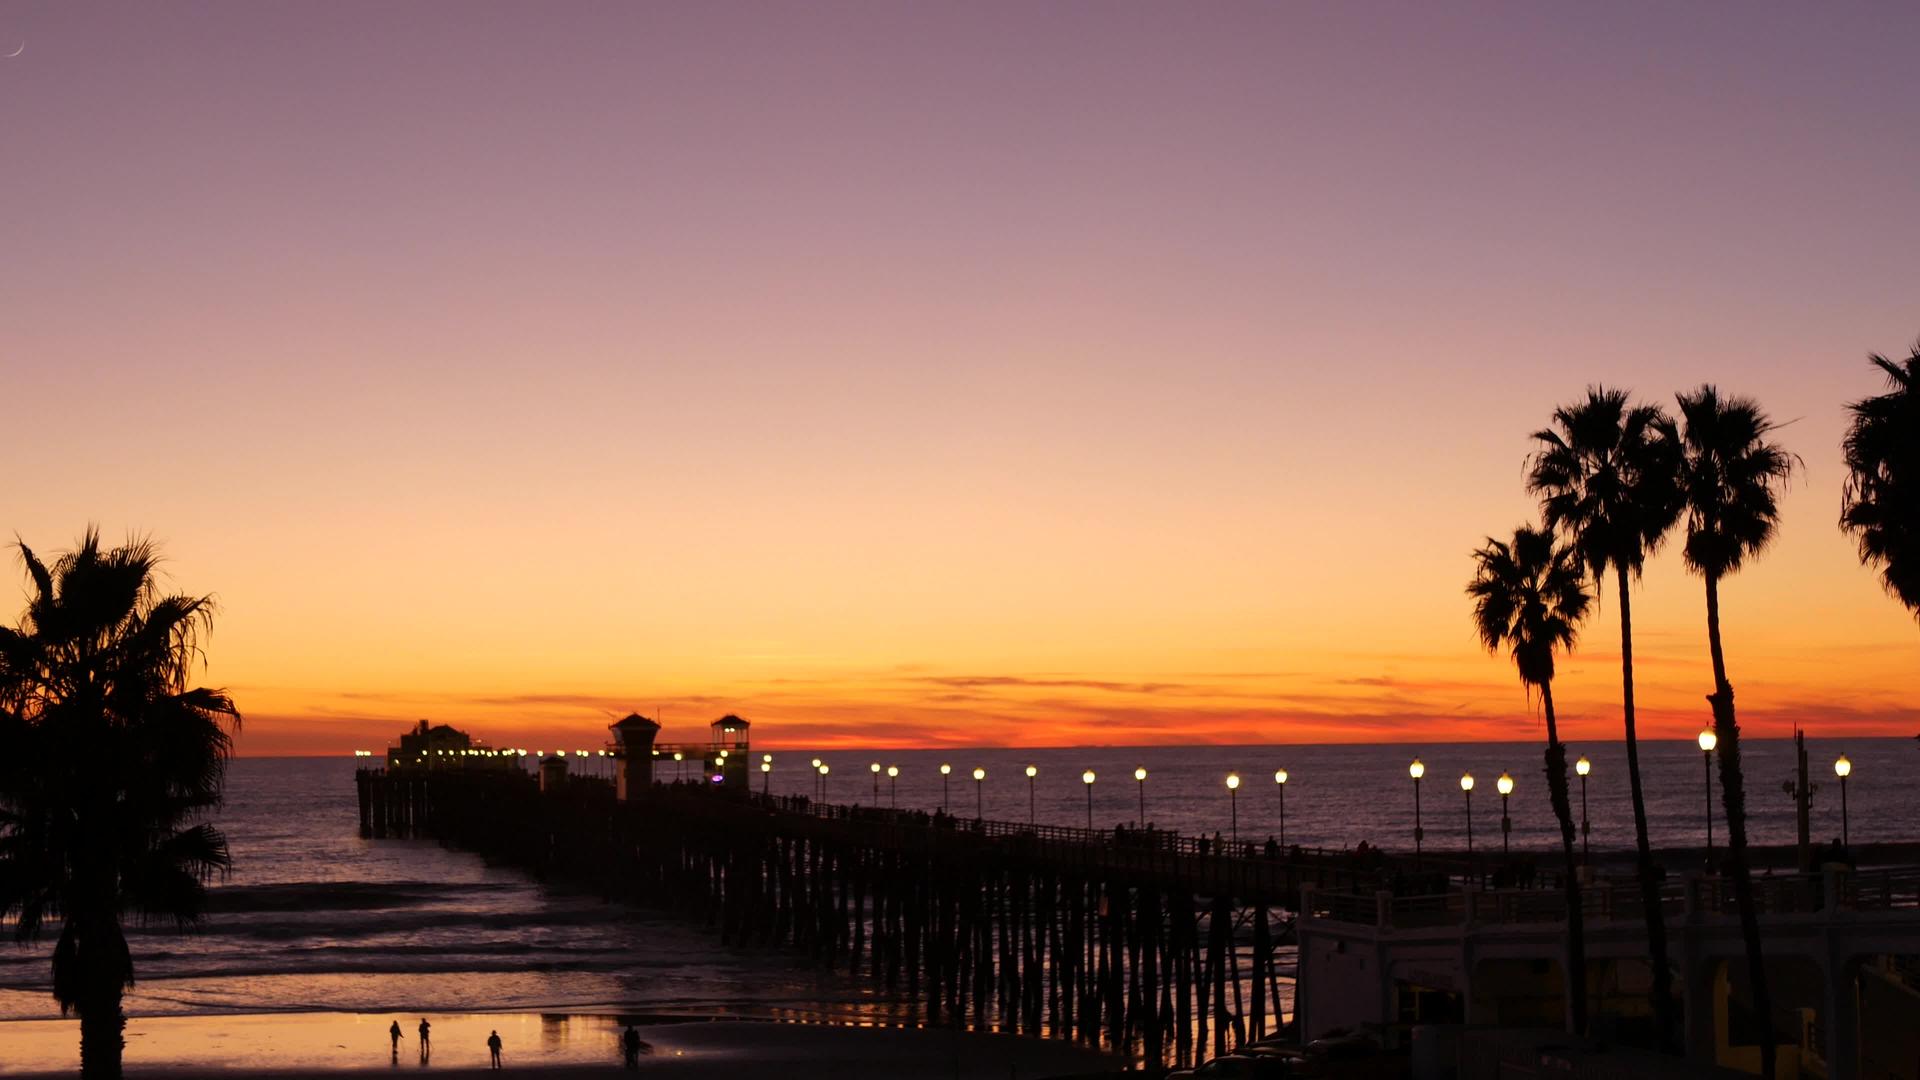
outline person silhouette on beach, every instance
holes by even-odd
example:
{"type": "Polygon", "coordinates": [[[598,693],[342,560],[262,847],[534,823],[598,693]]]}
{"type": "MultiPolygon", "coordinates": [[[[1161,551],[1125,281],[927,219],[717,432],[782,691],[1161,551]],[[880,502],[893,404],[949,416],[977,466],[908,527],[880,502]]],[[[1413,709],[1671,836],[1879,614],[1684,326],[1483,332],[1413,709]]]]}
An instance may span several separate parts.
{"type": "Polygon", "coordinates": [[[621,1039],[625,1068],[629,1070],[638,1070],[639,1060],[644,1044],[634,1026],[629,1022],[621,1039]]]}
{"type": "Polygon", "coordinates": [[[486,1044],[490,1052],[491,1068],[497,1070],[501,1068],[501,1057],[502,1041],[495,1029],[490,1034],[486,1044]]]}
{"type": "Polygon", "coordinates": [[[398,1056],[398,1045],[402,1037],[402,1030],[396,1019],[391,1025],[389,1031],[392,1049],[393,1062],[397,1064],[398,1056]]]}
{"type": "Polygon", "coordinates": [[[418,1027],[419,1043],[420,1048],[419,1052],[421,1061],[426,1062],[430,1057],[430,1023],[423,1017],[418,1027]]]}

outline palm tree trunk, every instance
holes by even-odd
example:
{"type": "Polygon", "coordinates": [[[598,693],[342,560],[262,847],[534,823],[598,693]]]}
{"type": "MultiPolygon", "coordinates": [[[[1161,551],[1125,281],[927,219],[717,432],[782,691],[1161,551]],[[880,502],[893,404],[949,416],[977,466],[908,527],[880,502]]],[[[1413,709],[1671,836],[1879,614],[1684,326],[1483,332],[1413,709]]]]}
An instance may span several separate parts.
{"type": "Polygon", "coordinates": [[[1718,575],[1709,574],[1706,579],[1708,636],[1716,689],[1709,698],[1713,711],[1724,806],[1728,832],[1728,868],[1731,874],[1750,976],[1750,986],[1760,1035],[1761,1075],[1765,1080],[1774,1078],[1777,1049],[1773,1030],[1771,1001],[1766,978],[1747,847],[1743,770],[1733,691],[1726,674],[1719,619],[1718,575]]]}
{"type": "Polygon", "coordinates": [[[1664,1051],[1674,1048],[1675,1021],[1671,974],[1660,885],[1651,851],[1639,761],[1635,718],[1629,581],[1626,566],[1617,565],[1621,634],[1621,654],[1623,681],[1623,717],[1631,799],[1636,833],[1638,876],[1642,897],[1652,971],[1651,1002],[1658,1046],[1664,1051]]]}
{"type": "Polygon", "coordinates": [[[1545,764],[1552,806],[1560,827],[1565,867],[1565,889],[1567,908],[1567,957],[1565,966],[1568,990],[1570,1032],[1582,1037],[1587,1031],[1587,987],[1582,906],[1575,849],[1575,829],[1571,808],[1564,747],[1558,737],[1550,680],[1540,684],[1548,734],[1545,764]]]}
{"type": "Polygon", "coordinates": [[[84,1080],[121,1080],[125,1020],[122,1004],[122,989],[116,978],[96,991],[90,991],[80,1008],[81,1048],[81,1075],[84,1080]]]}
{"type": "Polygon", "coordinates": [[[131,959],[117,916],[94,909],[71,913],[55,955],[54,990],[64,1012],[70,1007],[80,1015],[81,1076],[86,1080],[117,1080],[121,1077],[125,1019],[122,1004],[124,991],[131,983],[131,959]]]}

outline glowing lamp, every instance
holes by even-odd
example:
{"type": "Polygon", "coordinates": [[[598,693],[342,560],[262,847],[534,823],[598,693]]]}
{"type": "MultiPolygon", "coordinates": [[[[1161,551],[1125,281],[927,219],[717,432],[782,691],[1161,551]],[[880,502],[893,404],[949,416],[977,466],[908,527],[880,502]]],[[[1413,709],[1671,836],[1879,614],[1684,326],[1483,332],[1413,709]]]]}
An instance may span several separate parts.
{"type": "Polygon", "coordinates": [[[1591,763],[1588,758],[1583,755],[1577,761],[1575,767],[1577,774],[1582,777],[1589,775],[1591,771],[1591,763]]]}
{"type": "Polygon", "coordinates": [[[1083,783],[1090,785],[1094,783],[1096,779],[1096,775],[1093,770],[1089,769],[1083,772],[1082,777],[1083,783]]]}
{"type": "Polygon", "coordinates": [[[986,775],[986,771],[982,768],[976,767],[972,773],[972,777],[977,781],[982,781],[986,775]]]}
{"type": "Polygon", "coordinates": [[[1025,768],[1025,774],[1029,779],[1034,778],[1037,774],[1037,766],[1030,765],[1025,768]]]}
{"type": "Polygon", "coordinates": [[[1463,791],[1470,792],[1473,790],[1475,782],[1473,776],[1469,773],[1464,773],[1460,780],[1460,786],[1463,791]]]}
{"type": "Polygon", "coordinates": [[[1421,779],[1424,775],[1425,769],[1424,765],[1417,756],[1410,764],[1408,768],[1409,776],[1416,781],[1421,779]]]}
{"type": "Polygon", "coordinates": [[[1841,778],[1845,778],[1849,776],[1851,771],[1851,763],[1847,756],[1843,754],[1838,757],[1834,763],[1834,771],[1836,775],[1841,778]]]}
{"type": "Polygon", "coordinates": [[[1717,744],[1717,737],[1711,729],[1703,729],[1697,737],[1697,743],[1703,752],[1712,752],[1717,744]]]}
{"type": "Polygon", "coordinates": [[[1514,782],[1510,774],[1503,772],[1496,782],[1497,789],[1502,796],[1510,796],[1514,788],[1514,782]]]}
{"type": "Polygon", "coordinates": [[[1148,775],[1147,770],[1143,767],[1137,767],[1134,771],[1134,778],[1138,781],[1144,781],[1148,775]]]}
{"type": "Polygon", "coordinates": [[[1237,789],[1240,785],[1240,779],[1237,773],[1229,773],[1226,778],[1225,782],[1227,787],[1231,790],[1237,789]]]}

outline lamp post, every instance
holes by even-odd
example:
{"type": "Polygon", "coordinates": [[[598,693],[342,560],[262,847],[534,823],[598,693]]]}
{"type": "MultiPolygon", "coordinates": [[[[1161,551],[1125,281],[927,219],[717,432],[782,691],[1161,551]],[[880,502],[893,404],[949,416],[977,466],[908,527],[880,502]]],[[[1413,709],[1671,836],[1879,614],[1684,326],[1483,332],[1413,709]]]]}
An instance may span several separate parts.
{"type": "Polygon", "coordinates": [[[1037,767],[1029,764],[1025,769],[1025,774],[1029,782],[1029,823],[1031,827],[1035,822],[1035,797],[1034,792],[1035,778],[1037,774],[1037,767]]]}
{"type": "Polygon", "coordinates": [[[1408,772],[1413,784],[1416,820],[1414,834],[1416,845],[1416,864],[1420,862],[1423,840],[1423,829],[1421,819],[1420,783],[1424,775],[1424,765],[1417,756],[1409,765],[1408,772]]]}
{"type": "Polygon", "coordinates": [[[1240,779],[1237,773],[1228,773],[1225,782],[1230,795],[1230,835],[1232,844],[1237,848],[1237,789],[1240,784],[1240,779]]]}
{"type": "Polygon", "coordinates": [[[1848,822],[1847,782],[1851,772],[1851,762],[1843,752],[1836,760],[1834,764],[1834,771],[1840,782],[1841,787],[1843,824],[1842,843],[1843,848],[1850,846],[1848,822]]]}
{"type": "Polygon", "coordinates": [[[1591,770],[1591,764],[1588,758],[1583,755],[1576,762],[1575,769],[1580,779],[1582,795],[1582,815],[1581,824],[1583,861],[1589,856],[1589,838],[1590,830],[1588,821],[1587,778],[1591,770]]]}
{"type": "Polygon", "coordinates": [[[1093,770],[1089,769],[1082,773],[1083,784],[1086,790],[1087,802],[1087,827],[1090,832],[1093,828],[1093,814],[1092,797],[1093,785],[1097,777],[1093,770]]]}
{"type": "Polygon", "coordinates": [[[1510,797],[1514,788],[1514,782],[1509,773],[1504,771],[1495,783],[1502,800],[1503,859],[1510,855],[1510,824],[1509,807],[1510,797]]]}
{"type": "Polygon", "coordinates": [[[829,765],[823,762],[819,768],[821,800],[826,802],[828,795],[827,777],[830,771],[829,765]]]}
{"type": "Polygon", "coordinates": [[[972,772],[972,776],[976,783],[976,819],[984,821],[983,804],[983,783],[986,773],[984,768],[976,767],[972,772]]]}
{"type": "Polygon", "coordinates": [[[821,794],[820,772],[823,761],[818,757],[813,757],[810,763],[813,775],[814,790],[814,794],[817,799],[821,794]]]}
{"type": "Polygon", "coordinates": [[[1471,796],[1475,781],[1471,773],[1463,773],[1460,782],[1460,786],[1465,796],[1466,814],[1466,849],[1468,857],[1471,858],[1473,846],[1472,825],[1471,796]]]}
{"type": "Polygon", "coordinates": [[[770,760],[764,760],[761,764],[761,770],[763,773],[763,799],[769,794],[770,778],[772,767],[770,760]]]}
{"type": "Polygon", "coordinates": [[[1146,823],[1144,808],[1144,786],[1148,773],[1144,765],[1135,769],[1133,775],[1137,782],[1139,805],[1139,818],[1137,824],[1143,828],[1146,823]]]}
{"type": "Polygon", "coordinates": [[[1289,775],[1288,770],[1280,769],[1275,772],[1274,777],[1279,793],[1279,820],[1280,832],[1279,843],[1282,849],[1286,849],[1285,801],[1284,796],[1289,775]]]}
{"type": "Polygon", "coordinates": [[[684,772],[683,753],[676,751],[673,755],[673,759],[676,764],[676,781],[680,781],[684,779],[684,772]]]}
{"type": "Polygon", "coordinates": [[[878,782],[882,769],[881,763],[875,762],[870,765],[870,771],[872,775],[873,795],[874,802],[877,806],[878,796],[878,782]]]}
{"type": "Polygon", "coordinates": [[[1709,866],[1711,867],[1713,848],[1712,777],[1712,754],[1717,744],[1717,735],[1709,728],[1701,731],[1697,737],[1698,744],[1703,754],[1703,773],[1705,801],[1706,847],[1709,866]]]}
{"type": "Polygon", "coordinates": [[[897,778],[899,774],[898,766],[889,766],[886,771],[889,781],[890,809],[897,810],[897,778]]]}
{"type": "Polygon", "coordinates": [[[943,794],[942,809],[943,813],[950,812],[948,780],[951,770],[950,764],[943,763],[939,768],[942,779],[942,790],[943,794]]]}

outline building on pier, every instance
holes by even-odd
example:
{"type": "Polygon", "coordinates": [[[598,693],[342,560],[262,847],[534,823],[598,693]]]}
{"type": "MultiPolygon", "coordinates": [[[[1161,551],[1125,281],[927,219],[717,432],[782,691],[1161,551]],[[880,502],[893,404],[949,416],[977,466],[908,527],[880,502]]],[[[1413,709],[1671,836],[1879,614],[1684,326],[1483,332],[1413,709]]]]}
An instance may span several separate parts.
{"type": "Polygon", "coordinates": [[[510,768],[512,759],[503,751],[498,751],[484,743],[477,743],[465,732],[446,724],[430,725],[429,721],[421,719],[415,728],[400,736],[397,744],[389,748],[386,757],[388,769],[510,768]]]}
{"type": "Polygon", "coordinates": [[[695,779],[728,791],[744,793],[749,790],[752,765],[749,741],[750,721],[731,713],[712,721],[707,743],[664,744],[654,741],[661,729],[657,722],[634,713],[610,726],[614,737],[607,750],[619,761],[617,798],[626,802],[655,781],[655,767],[659,762],[673,766],[673,781],[695,779]]]}
{"type": "Polygon", "coordinates": [[[649,788],[654,783],[654,759],[659,755],[653,743],[661,727],[658,723],[635,712],[609,726],[614,738],[608,749],[617,761],[616,786],[617,800],[625,802],[649,788]]]}
{"type": "Polygon", "coordinates": [[[709,748],[706,757],[706,777],[716,778],[726,790],[744,792],[748,790],[752,763],[748,736],[750,727],[749,721],[734,714],[728,714],[712,722],[709,748]]]}

